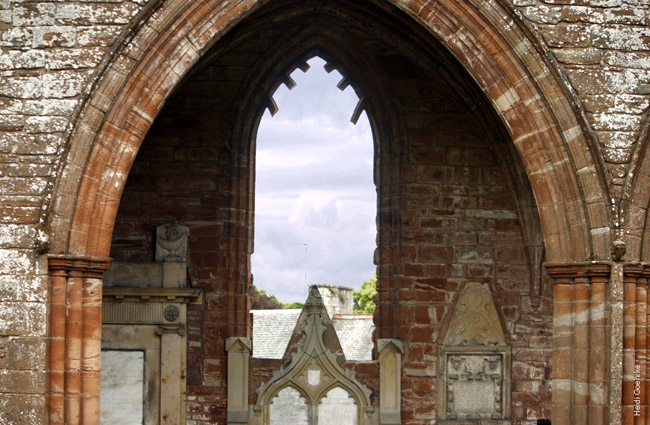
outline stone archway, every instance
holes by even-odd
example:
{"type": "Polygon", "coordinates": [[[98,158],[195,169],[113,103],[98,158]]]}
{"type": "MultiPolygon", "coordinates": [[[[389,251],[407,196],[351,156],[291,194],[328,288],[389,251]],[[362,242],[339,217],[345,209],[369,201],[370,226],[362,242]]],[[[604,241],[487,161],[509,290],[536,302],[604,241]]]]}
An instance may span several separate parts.
{"type": "MultiPolygon", "coordinates": [[[[609,258],[609,213],[599,165],[589,153],[591,145],[583,130],[581,117],[572,107],[572,99],[558,73],[544,57],[543,50],[526,35],[525,29],[500,6],[440,1],[421,8],[414,3],[398,5],[453,53],[473,78],[494,107],[507,128],[524,165],[536,199],[549,262],[570,262],[609,258]]],[[[171,92],[197,61],[230,28],[260,5],[253,2],[240,2],[223,6],[196,4],[186,7],[179,2],[162,4],[154,13],[154,19],[143,21],[141,28],[112,61],[78,121],[71,143],[67,164],[55,191],[56,204],[52,206],[52,238],[54,252],[71,255],[74,260],[85,255],[93,262],[108,254],[113,224],[126,177],[144,137],[171,92]]],[[[98,391],[89,379],[87,389],[82,389],[79,410],[92,422],[92,406],[82,400],[92,400],[98,391]]],[[[97,319],[82,297],[73,299],[80,311],[88,312],[87,323],[96,323],[97,319]]],[[[68,266],[69,274],[59,276],[59,288],[67,287],[61,279],[65,278],[70,286],[75,273],[79,271],[75,264],[68,266]]],[[[84,359],[89,360],[94,356],[92,340],[85,335],[81,340],[90,343],[84,359]]],[[[60,403],[51,410],[74,412],[74,408],[60,403]]],[[[558,408],[571,409],[571,401],[557,401],[558,408]]],[[[68,394],[68,389],[52,388],[50,392],[68,394]]],[[[65,319],[53,311],[52,322],[65,319]]],[[[63,370],[59,363],[50,365],[52,370],[63,370]]],[[[72,342],[65,333],[62,340],[67,344],[72,342]]],[[[87,330],[96,337],[97,329],[92,327],[87,330]]],[[[98,365],[89,361],[90,369],[98,365]]],[[[559,351],[572,347],[558,347],[559,351]]]]}
{"type": "MultiPolygon", "coordinates": [[[[444,44],[465,67],[494,106],[509,131],[528,174],[538,206],[550,262],[579,261],[610,258],[609,211],[601,169],[579,113],[572,106],[574,99],[555,68],[544,57],[542,47],[529,38],[522,23],[511,18],[503,7],[440,1],[421,7],[415,2],[399,5],[444,44]]],[[[55,190],[57,202],[52,206],[53,251],[93,255],[107,254],[111,230],[120,192],[140,143],[168,95],[183,76],[221,34],[258,6],[255,2],[236,2],[225,9],[196,5],[186,8],[168,3],[156,11],[156,20],[142,23],[142,28],[125,48],[132,49],[117,54],[78,121],[71,143],[66,169],[55,190]],[[152,46],[146,50],[137,46],[152,46]]]]}

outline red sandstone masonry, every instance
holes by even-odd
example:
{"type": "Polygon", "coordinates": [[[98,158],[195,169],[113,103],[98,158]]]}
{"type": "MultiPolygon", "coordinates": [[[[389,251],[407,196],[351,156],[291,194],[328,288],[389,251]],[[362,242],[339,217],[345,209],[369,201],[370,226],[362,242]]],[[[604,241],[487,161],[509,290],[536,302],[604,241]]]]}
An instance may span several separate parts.
{"type": "Polygon", "coordinates": [[[49,351],[50,355],[48,368],[50,389],[49,404],[49,424],[91,424],[99,422],[99,384],[101,337],[101,290],[100,277],[109,266],[110,259],[103,257],[84,257],[63,256],[50,258],[49,263],[52,298],[50,304],[50,321],[52,325],[49,351]]]}
{"type": "MultiPolygon", "coordinates": [[[[548,130],[545,135],[529,136],[536,143],[524,149],[525,134],[518,132],[513,110],[508,119],[526,164],[531,164],[533,153],[558,141],[561,133],[573,129],[576,119],[569,104],[572,98],[556,88],[562,85],[558,77],[544,75],[538,50],[524,43],[530,36],[509,25],[512,6],[504,2],[501,10],[498,3],[475,2],[477,12],[473,13],[470,2],[431,2],[411,2],[414,17],[429,24],[436,35],[456,34],[466,20],[471,28],[470,37],[475,35],[481,44],[461,44],[456,40],[453,49],[478,81],[486,82],[495,76],[503,80],[501,88],[515,87],[525,101],[534,101],[540,92],[544,94],[537,102],[536,114],[541,110],[558,111],[535,119],[540,130],[559,124],[559,132],[548,130]],[[488,51],[496,63],[492,68],[486,65],[491,59],[482,53],[488,51]],[[515,72],[523,67],[530,72],[515,72]]],[[[603,126],[606,115],[620,113],[611,106],[612,101],[595,97],[604,90],[601,84],[584,84],[579,75],[598,67],[590,61],[584,61],[575,49],[596,49],[602,56],[601,65],[616,70],[610,74],[616,78],[630,74],[633,81],[644,81],[644,72],[633,71],[636,58],[628,54],[630,49],[642,54],[648,44],[632,36],[644,33],[647,22],[647,7],[616,2],[579,8],[569,5],[522,1],[516,6],[551,47],[586,105],[589,119],[599,126],[598,133],[603,136],[608,130],[603,126]],[[632,60],[623,65],[615,59],[619,52],[632,60]],[[600,19],[605,25],[592,26],[592,19],[600,19]],[[557,31],[568,25],[572,31],[557,31]],[[581,39],[571,40],[574,34],[580,35],[581,39]]],[[[600,260],[609,256],[609,245],[601,239],[591,241],[589,231],[598,230],[593,236],[609,238],[610,209],[604,199],[610,198],[597,175],[603,171],[590,169],[588,165],[600,160],[592,158],[598,153],[581,142],[569,144],[569,151],[557,149],[554,162],[572,157],[575,165],[552,165],[558,168],[570,167],[555,174],[543,173],[534,178],[534,190],[542,208],[546,244],[554,249],[548,254],[558,261],[582,261],[594,254],[600,260]],[[581,189],[586,203],[596,202],[584,210],[575,179],[567,176],[580,170],[581,189]],[[544,194],[546,187],[561,188],[566,199],[544,194]]],[[[70,143],[71,149],[65,173],[61,172],[62,181],[53,193],[52,243],[55,252],[107,253],[115,210],[124,176],[118,178],[96,200],[90,198],[98,186],[84,182],[84,191],[78,192],[79,167],[86,168],[86,159],[98,125],[98,115],[87,110],[79,120],[80,124],[70,143]],[[67,245],[73,208],[78,206],[71,245],[67,245]],[[82,128],[87,124],[93,131],[82,128]],[[79,193],[80,204],[75,202],[79,193]]],[[[122,90],[122,82],[130,78],[144,84],[147,78],[130,74],[130,67],[142,58],[159,32],[182,33],[175,28],[167,28],[168,23],[186,17],[193,25],[192,34],[188,37],[199,48],[206,46],[231,22],[235,22],[248,3],[227,4],[241,9],[226,9],[223,2],[196,2],[196,8],[185,9],[187,2],[164,2],[154,18],[139,30],[132,44],[140,47],[127,52],[135,59],[129,62],[118,55],[105,72],[100,72],[106,83],[93,96],[92,103],[107,111],[122,90]]],[[[41,46],[54,53],[73,49],[74,38],[69,35],[76,31],[78,45],[108,46],[113,43],[119,31],[128,21],[128,8],[113,17],[90,22],[93,26],[76,28],[74,21],[65,20],[65,25],[51,30],[61,37],[51,41],[44,40],[38,19],[52,19],[51,13],[23,15],[24,4],[6,3],[14,9],[2,9],[4,22],[16,19],[14,28],[2,36],[3,47],[15,50],[41,46]]],[[[39,197],[2,199],[10,221],[32,225],[38,221],[39,197]]],[[[2,67],[10,67],[12,75],[2,87],[2,96],[15,96],[21,102],[29,101],[26,89],[17,94],[9,86],[18,80],[13,74],[28,72],[48,74],[41,65],[31,65],[12,59],[9,64],[3,62],[2,67]]],[[[636,193],[630,214],[644,218],[647,204],[642,199],[645,186],[643,177],[629,182],[630,193],[636,193]]],[[[156,108],[146,109],[152,102],[160,104],[171,88],[158,80],[159,89],[151,99],[143,99],[150,93],[143,89],[136,97],[142,96],[144,109],[155,114],[156,108]]],[[[630,260],[639,259],[642,235],[648,232],[641,226],[633,229],[627,256],[630,260]]],[[[631,107],[632,103],[624,96],[648,97],[636,87],[617,87],[616,102],[631,107]]],[[[93,152],[92,168],[118,169],[117,163],[105,164],[111,153],[93,152]]],[[[627,138],[624,150],[636,144],[635,131],[612,131],[627,138]]],[[[131,137],[142,138],[142,129],[129,128],[118,143],[123,143],[131,137]]],[[[620,185],[621,174],[608,162],[606,166],[615,186],[620,185]]],[[[643,148],[633,152],[632,164],[642,164],[647,155],[643,148]]],[[[24,149],[25,142],[8,142],[3,138],[2,149],[24,149]]],[[[508,91],[484,88],[493,102],[508,91]]],[[[49,10],[71,5],[40,2],[49,10]]],[[[78,6],[102,10],[110,7],[80,3],[78,6]]],[[[92,171],[83,178],[90,180],[106,175],[92,171]]],[[[171,62],[182,57],[180,50],[166,57],[171,62]]],[[[25,86],[40,77],[19,77],[25,86]]],[[[55,153],[61,146],[61,136],[53,145],[55,153]]],[[[648,175],[633,168],[628,175],[648,175]]],[[[187,69],[189,64],[182,61],[177,69],[187,69]]],[[[136,148],[140,141],[131,140],[128,146],[136,148]]],[[[642,108],[628,115],[642,116],[642,108]]],[[[85,94],[79,94],[74,101],[81,101],[85,94]]],[[[124,172],[131,165],[119,165],[124,172]]],[[[441,37],[450,46],[449,38],[441,37]]],[[[128,156],[119,160],[129,162],[128,156]]],[[[131,3],[132,11],[138,8],[131,3]]]]}

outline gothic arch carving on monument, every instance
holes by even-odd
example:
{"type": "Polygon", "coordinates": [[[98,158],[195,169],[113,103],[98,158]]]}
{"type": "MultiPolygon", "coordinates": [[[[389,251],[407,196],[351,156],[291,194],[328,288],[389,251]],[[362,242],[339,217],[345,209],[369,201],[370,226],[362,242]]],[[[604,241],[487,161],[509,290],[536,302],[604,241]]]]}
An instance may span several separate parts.
{"type": "Polygon", "coordinates": [[[338,415],[331,410],[342,409],[348,420],[353,414],[356,420],[347,423],[358,425],[371,424],[376,422],[375,408],[371,404],[370,396],[371,391],[356,379],[352,372],[341,367],[337,361],[337,354],[324,344],[323,335],[326,330],[322,317],[327,314],[316,285],[310,288],[310,295],[305,304],[302,315],[307,317],[297,322],[303,324],[301,331],[305,334],[305,339],[296,351],[292,353],[290,362],[274,373],[272,378],[257,389],[257,402],[254,407],[254,416],[251,420],[250,424],[271,425],[275,423],[274,413],[280,413],[273,410],[274,403],[281,404],[288,410],[284,413],[284,417],[292,412],[303,412],[295,406],[301,400],[304,400],[305,412],[309,425],[318,425],[317,420],[325,415],[338,415]],[[333,396],[332,406],[326,414],[322,409],[329,396],[333,396]],[[346,392],[350,400],[345,397],[346,392]]]}

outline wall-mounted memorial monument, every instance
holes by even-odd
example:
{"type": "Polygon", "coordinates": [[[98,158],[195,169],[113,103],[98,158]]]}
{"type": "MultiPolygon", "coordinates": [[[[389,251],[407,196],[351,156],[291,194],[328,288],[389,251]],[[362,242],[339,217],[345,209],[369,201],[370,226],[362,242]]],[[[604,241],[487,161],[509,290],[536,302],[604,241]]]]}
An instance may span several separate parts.
{"type": "Polygon", "coordinates": [[[504,425],[510,423],[511,349],[506,343],[500,320],[487,284],[469,283],[460,294],[442,344],[439,349],[439,392],[438,415],[442,424],[479,424],[504,425]]]}

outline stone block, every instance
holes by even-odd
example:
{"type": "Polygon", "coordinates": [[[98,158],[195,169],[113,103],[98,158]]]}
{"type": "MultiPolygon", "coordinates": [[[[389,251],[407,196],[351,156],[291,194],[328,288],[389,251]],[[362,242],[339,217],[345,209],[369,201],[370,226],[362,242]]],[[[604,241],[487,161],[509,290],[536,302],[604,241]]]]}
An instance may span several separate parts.
{"type": "Polygon", "coordinates": [[[643,117],[637,115],[623,114],[606,114],[592,114],[592,122],[594,130],[617,131],[632,131],[638,128],[643,117]]]}
{"type": "Polygon", "coordinates": [[[22,130],[25,124],[25,119],[23,115],[0,114],[0,131],[17,131],[22,130]]]}
{"type": "Polygon", "coordinates": [[[5,301],[37,302],[42,303],[47,301],[47,287],[48,280],[45,275],[24,275],[18,276],[4,275],[0,275],[0,300],[5,301]]]}
{"type": "Polygon", "coordinates": [[[69,121],[67,117],[58,117],[38,116],[36,117],[30,117],[26,119],[24,129],[26,133],[51,133],[64,132],[68,125],[69,121]]]}
{"type": "MultiPolygon", "coordinates": [[[[22,177],[20,178],[6,179],[0,182],[0,191],[9,195],[41,195],[43,192],[47,184],[47,180],[42,178],[36,178],[22,177]]],[[[2,258],[0,253],[0,259],[2,258]]],[[[0,270],[2,270],[1,266],[0,270]]]]}
{"type": "Polygon", "coordinates": [[[33,99],[41,97],[43,92],[41,79],[38,77],[33,77],[29,76],[21,77],[4,77],[0,79],[0,96],[23,99],[33,99]]]}
{"type": "Polygon", "coordinates": [[[592,45],[597,48],[621,50],[636,51],[642,51],[647,50],[648,43],[650,42],[650,28],[636,27],[622,25],[606,26],[592,25],[589,29],[592,45]]]}
{"type": "MultiPolygon", "coordinates": [[[[603,156],[606,162],[616,164],[626,164],[630,161],[632,154],[632,148],[616,149],[607,149],[603,149],[603,156]]],[[[616,177],[624,177],[624,175],[620,175],[616,177]]],[[[622,170],[626,170],[625,166],[622,170]]]]}
{"type": "Polygon", "coordinates": [[[59,26],[41,26],[33,28],[33,47],[37,48],[42,47],[72,47],[76,44],[77,29],[73,27],[59,26]]]}
{"type": "Polygon", "coordinates": [[[0,98],[0,114],[17,114],[21,113],[22,109],[23,109],[24,101],[20,99],[0,98]]]}
{"type": "Polygon", "coordinates": [[[108,2],[93,2],[88,4],[80,3],[64,3],[57,5],[54,15],[57,23],[61,24],[79,26],[87,26],[107,24],[127,24],[134,15],[140,10],[140,6],[131,2],[110,3],[108,2]]]}
{"type": "Polygon", "coordinates": [[[0,135],[0,152],[5,153],[23,155],[33,155],[34,152],[38,152],[44,155],[51,155],[56,153],[61,142],[61,136],[44,134],[36,136],[18,132],[6,132],[0,135]]]}
{"type": "Polygon", "coordinates": [[[17,48],[32,47],[34,38],[34,32],[32,28],[25,28],[14,27],[2,32],[0,35],[1,38],[0,45],[4,47],[15,47],[17,48]]]}
{"type": "Polygon", "coordinates": [[[18,371],[19,370],[30,370],[34,371],[46,369],[47,361],[47,352],[46,339],[38,337],[0,337],[0,368],[5,369],[18,371]]]}
{"type": "Polygon", "coordinates": [[[45,371],[21,370],[3,370],[0,381],[0,393],[31,394],[44,394],[47,387],[47,377],[45,371]]]}
{"type": "Polygon", "coordinates": [[[28,26],[50,26],[55,24],[54,14],[55,6],[53,3],[48,3],[40,2],[38,3],[26,3],[15,5],[13,9],[13,25],[17,27],[28,26]]]}
{"type": "Polygon", "coordinates": [[[609,51],[603,54],[605,64],[606,63],[612,66],[628,68],[645,69],[650,69],[650,53],[646,52],[635,52],[609,51]]]}
{"type": "Polygon", "coordinates": [[[0,311],[0,335],[9,336],[45,336],[47,322],[46,305],[42,303],[4,302],[2,301],[0,311]]]}
{"type": "Polygon", "coordinates": [[[30,69],[41,68],[45,66],[45,52],[38,50],[29,50],[25,51],[19,50],[9,50],[0,56],[0,70],[17,69],[30,69]]]}
{"type": "Polygon", "coordinates": [[[604,90],[607,93],[622,93],[625,89],[625,78],[623,73],[619,71],[611,71],[605,72],[604,70],[589,68],[573,68],[567,70],[567,75],[573,86],[580,95],[602,95],[604,90]]]}
{"type": "Polygon", "coordinates": [[[54,70],[72,69],[93,68],[99,64],[105,53],[105,47],[87,47],[89,48],[57,49],[46,51],[46,61],[49,69],[54,70]]]}
{"type": "MultiPolygon", "coordinates": [[[[10,224],[0,224],[0,248],[4,248],[8,249],[13,248],[19,248],[28,249],[33,247],[33,241],[36,236],[36,231],[35,226],[10,224]]],[[[2,170],[1,166],[0,170],[2,170]]]]}
{"type": "Polygon", "coordinates": [[[553,50],[553,54],[560,63],[569,64],[579,64],[583,65],[592,64],[599,64],[601,61],[603,56],[601,50],[592,48],[568,48],[564,49],[557,49],[553,50]]]}
{"type": "Polygon", "coordinates": [[[18,424],[45,425],[49,423],[46,414],[46,408],[45,395],[15,394],[3,394],[0,398],[0,423],[7,424],[18,424]]]}
{"type": "Polygon", "coordinates": [[[579,47],[586,48],[590,47],[591,42],[590,35],[585,29],[585,25],[560,23],[556,25],[539,24],[538,28],[540,33],[548,46],[552,48],[567,47],[579,47]]]}
{"type": "Polygon", "coordinates": [[[16,249],[0,249],[0,275],[16,275],[16,276],[32,274],[34,265],[34,254],[31,250],[27,249],[20,250],[16,249]]]}
{"type": "Polygon", "coordinates": [[[87,82],[89,74],[87,71],[61,71],[53,73],[46,74],[42,77],[43,83],[43,96],[50,98],[67,98],[77,96],[81,94],[87,82]]]}
{"type": "Polygon", "coordinates": [[[109,46],[113,44],[124,27],[120,25],[93,25],[95,26],[82,27],[77,30],[77,45],[82,47],[105,46],[109,46]]]}
{"type": "Polygon", "coordinates": [[[485,247],[457,246],[454,248],[455,252],[455,261],[459,263],[486,264],[492,264],[493,261],[490,248],[485,247]]]}

